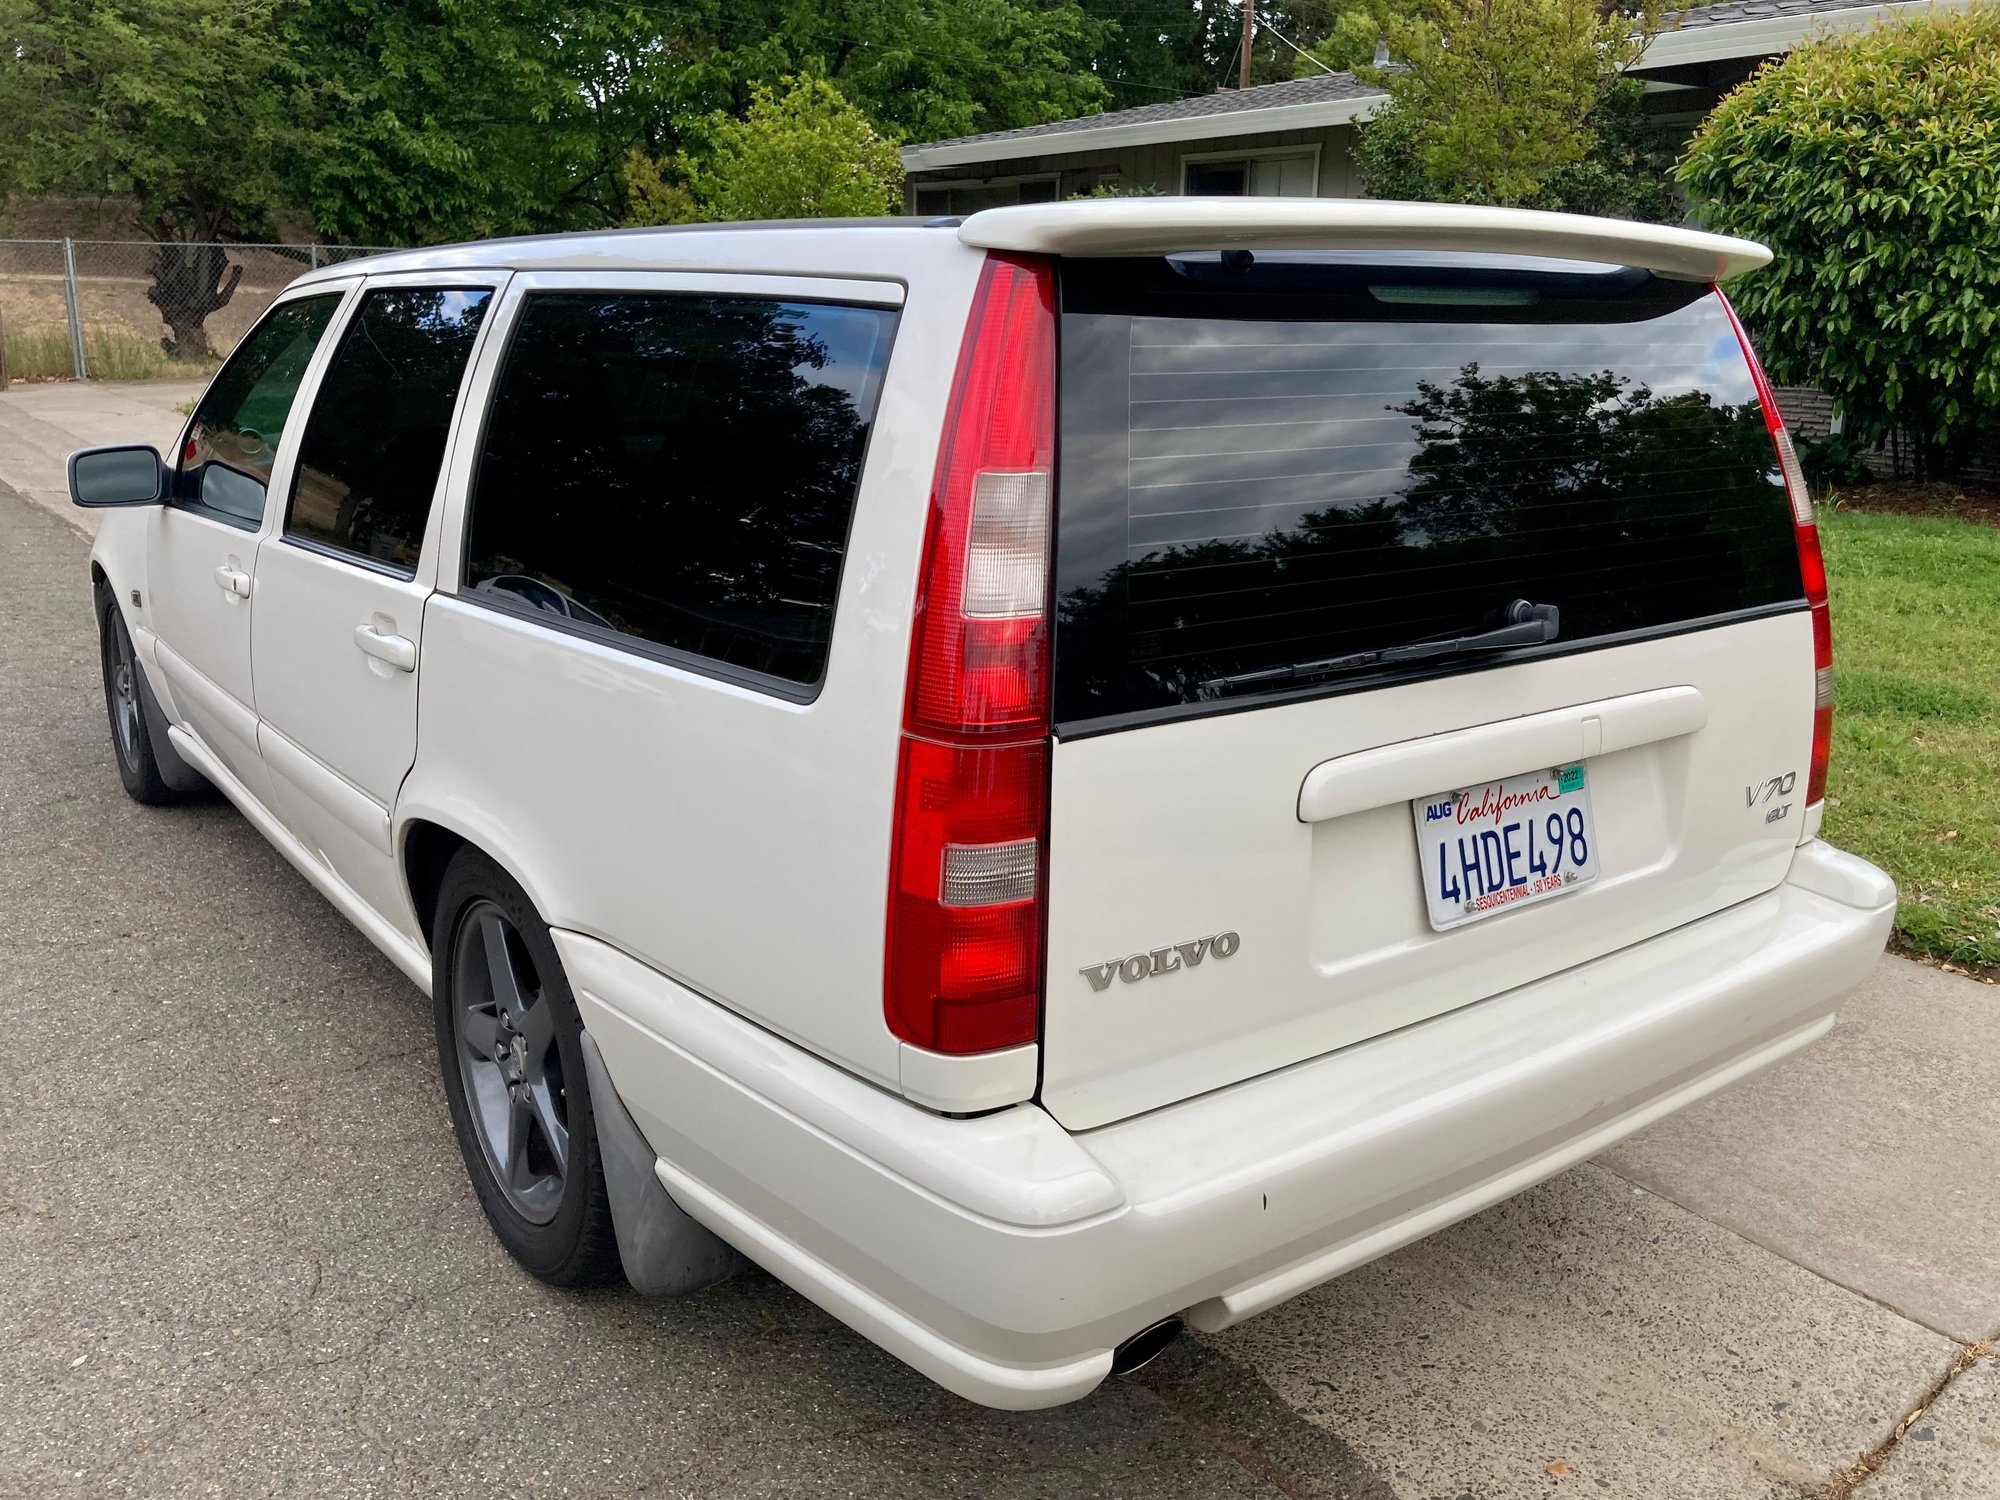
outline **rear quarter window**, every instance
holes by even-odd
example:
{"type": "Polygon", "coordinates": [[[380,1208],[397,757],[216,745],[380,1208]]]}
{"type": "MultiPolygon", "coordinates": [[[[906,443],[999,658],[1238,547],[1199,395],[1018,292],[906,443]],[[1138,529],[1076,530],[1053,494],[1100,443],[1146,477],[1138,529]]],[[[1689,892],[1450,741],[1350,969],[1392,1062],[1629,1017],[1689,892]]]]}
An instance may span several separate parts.
{"type": "Polygon", "coordinates": [[[1789,510],[1754,383],[1725,309],[1709,289],[1613,268],[1278,260],[1251,265],[1144,259],[1070,262],[1063,266],[1055,706],[1061,728],[1105,727],[1455,671],[1804,605],[1789,510]],[[1220,680],[1256,671],[1492,630],[1519,599],[1560,609],[1560,638],[1511,653],[1238,688],[1220,680]]]}
{"type": "Polygon", "coordinates": [[[572,630],[603,636],[792,697],[810,697],[825,673],[837,587],[867,441],[897,316],[889,309],[751,298],[639,292],[536,292],[525,297],[487,418],[470,507],[466,580],[471,597],[572,630]]]}

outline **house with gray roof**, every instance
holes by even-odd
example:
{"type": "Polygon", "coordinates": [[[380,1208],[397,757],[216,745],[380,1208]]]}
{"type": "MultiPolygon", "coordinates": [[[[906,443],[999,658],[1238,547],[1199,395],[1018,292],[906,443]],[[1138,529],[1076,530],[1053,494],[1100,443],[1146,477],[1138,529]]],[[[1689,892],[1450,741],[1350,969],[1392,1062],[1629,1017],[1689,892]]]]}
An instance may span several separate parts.
{"type": "MultiPolygon", "coordinates": [[[[1362,186],[1351,154],[1355,127],[1385,101],[1383,90],[1348,73],[1332,73],[1241,90],[1225,91],[1033,126],[905,146],[906,208],[917,214],[962,214],[1001,204],[1053,201],[1105,185],[1191,195],[1360,196],[1362,186]]],[[[1786,52],[1810,35],[1863,28],[1896,14],[1929,8],[1962,9],[1970,0],[1726,0],[1679,13],[1673,26],[1657,35],[1631,73],[1647,82],[1646,106],[1664,128],[1689,134],[1718,100],[1764,62],[1786,52]]]]}

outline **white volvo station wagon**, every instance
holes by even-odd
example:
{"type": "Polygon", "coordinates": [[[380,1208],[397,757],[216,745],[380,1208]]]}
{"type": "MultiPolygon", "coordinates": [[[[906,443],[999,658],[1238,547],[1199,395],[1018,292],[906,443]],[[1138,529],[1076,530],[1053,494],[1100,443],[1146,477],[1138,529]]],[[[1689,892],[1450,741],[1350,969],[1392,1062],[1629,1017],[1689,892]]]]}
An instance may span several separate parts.
{"type": "Polygon", "coordinates": [[[1816,1040],[1886,943],[1895,893],[1884,874],[1818,839],[1831,722],[1830,630],[1814,517],[1777,407],[1717,282],[1768,260],[1762,247],[1692,231],[1514,211],[1350,201],[1155,199],[1002,207],[959,219],[695,227],[518,240],[388,255],[297,280],[232,352],[165,460],[146,447],[88,450],[70,461],[76,503],[107,508],[92,560],[113,746],[126,790],[152,804],[216,787],[433,1000],[443,1083],[467,1168],[496,1235],[531,1273],[563,1287],[624,1277],[648,1294],[693,1291],[748,1257],[939,1383],[978,1402],[1023,1409],[1074,1400],[1192,1327],[1215,1331],[1497,1201],[1816,1040]]]}

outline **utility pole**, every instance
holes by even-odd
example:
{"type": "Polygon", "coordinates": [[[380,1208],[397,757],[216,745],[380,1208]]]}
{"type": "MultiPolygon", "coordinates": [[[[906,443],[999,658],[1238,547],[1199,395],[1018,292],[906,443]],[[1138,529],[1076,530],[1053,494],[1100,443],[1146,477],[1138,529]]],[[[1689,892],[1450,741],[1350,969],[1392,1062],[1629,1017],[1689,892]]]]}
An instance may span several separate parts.
{"type": "Polygon", "coordinates": [[[1251,85],[1251,70],[1252,48],[1255,32],[1255,0],[1241,0],[1243,19],[1239,82],[1239,88],[1248,89],[1251,85]]]}

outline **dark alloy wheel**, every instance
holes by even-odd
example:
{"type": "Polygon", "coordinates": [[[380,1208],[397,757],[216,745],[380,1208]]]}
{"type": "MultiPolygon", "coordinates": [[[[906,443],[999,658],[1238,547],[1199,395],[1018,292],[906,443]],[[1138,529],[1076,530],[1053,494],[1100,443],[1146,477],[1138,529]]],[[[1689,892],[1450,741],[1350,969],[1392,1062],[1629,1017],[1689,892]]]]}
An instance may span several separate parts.
{"type": "Polygon", "coordinates": [[[442,1077],[458,1142],[469,1176],[496,1237],[528,1271],[551,1284],[570,1287],[616,1282],[622,1274],[596,1136],[579,1016],[549,930],[520,886],[483,852],[467,847],[454,856],[441,883],[432,934],[434,1008],[442,1077]]]}
{"type": "Polygon", "coordinates": [[[148,723],[144,677],[123,614],[108,589],[98,589],[101,659],[104,693],[117,771],[127,794],[144,805],[170,805],[188,800],[187,784],[202,785],[169,751],[167,756],[177,768],[178,784],[163,771],[148,723]]]}
{"type": "Polygon", "coordinates": [[[104,643],[107,704],[115,748],[124,769],[135,769],[140,761],[144,731],[137,687],[137,666],[128,629],[119,613],[114,609],[110,611],[104,643]]]}
{"type": "Polygon", "coordinates": [[[459,922],[451,1002],[457,1062],[472,1121],[488,1165],[508,1203],[531,1224],[549,1223],[561,1199],[570,1159],[570,1124],[562,1061],[556,1044],[553,1010],[518,932],[496,904],[482,899],[466,909],[459,922]]]}

